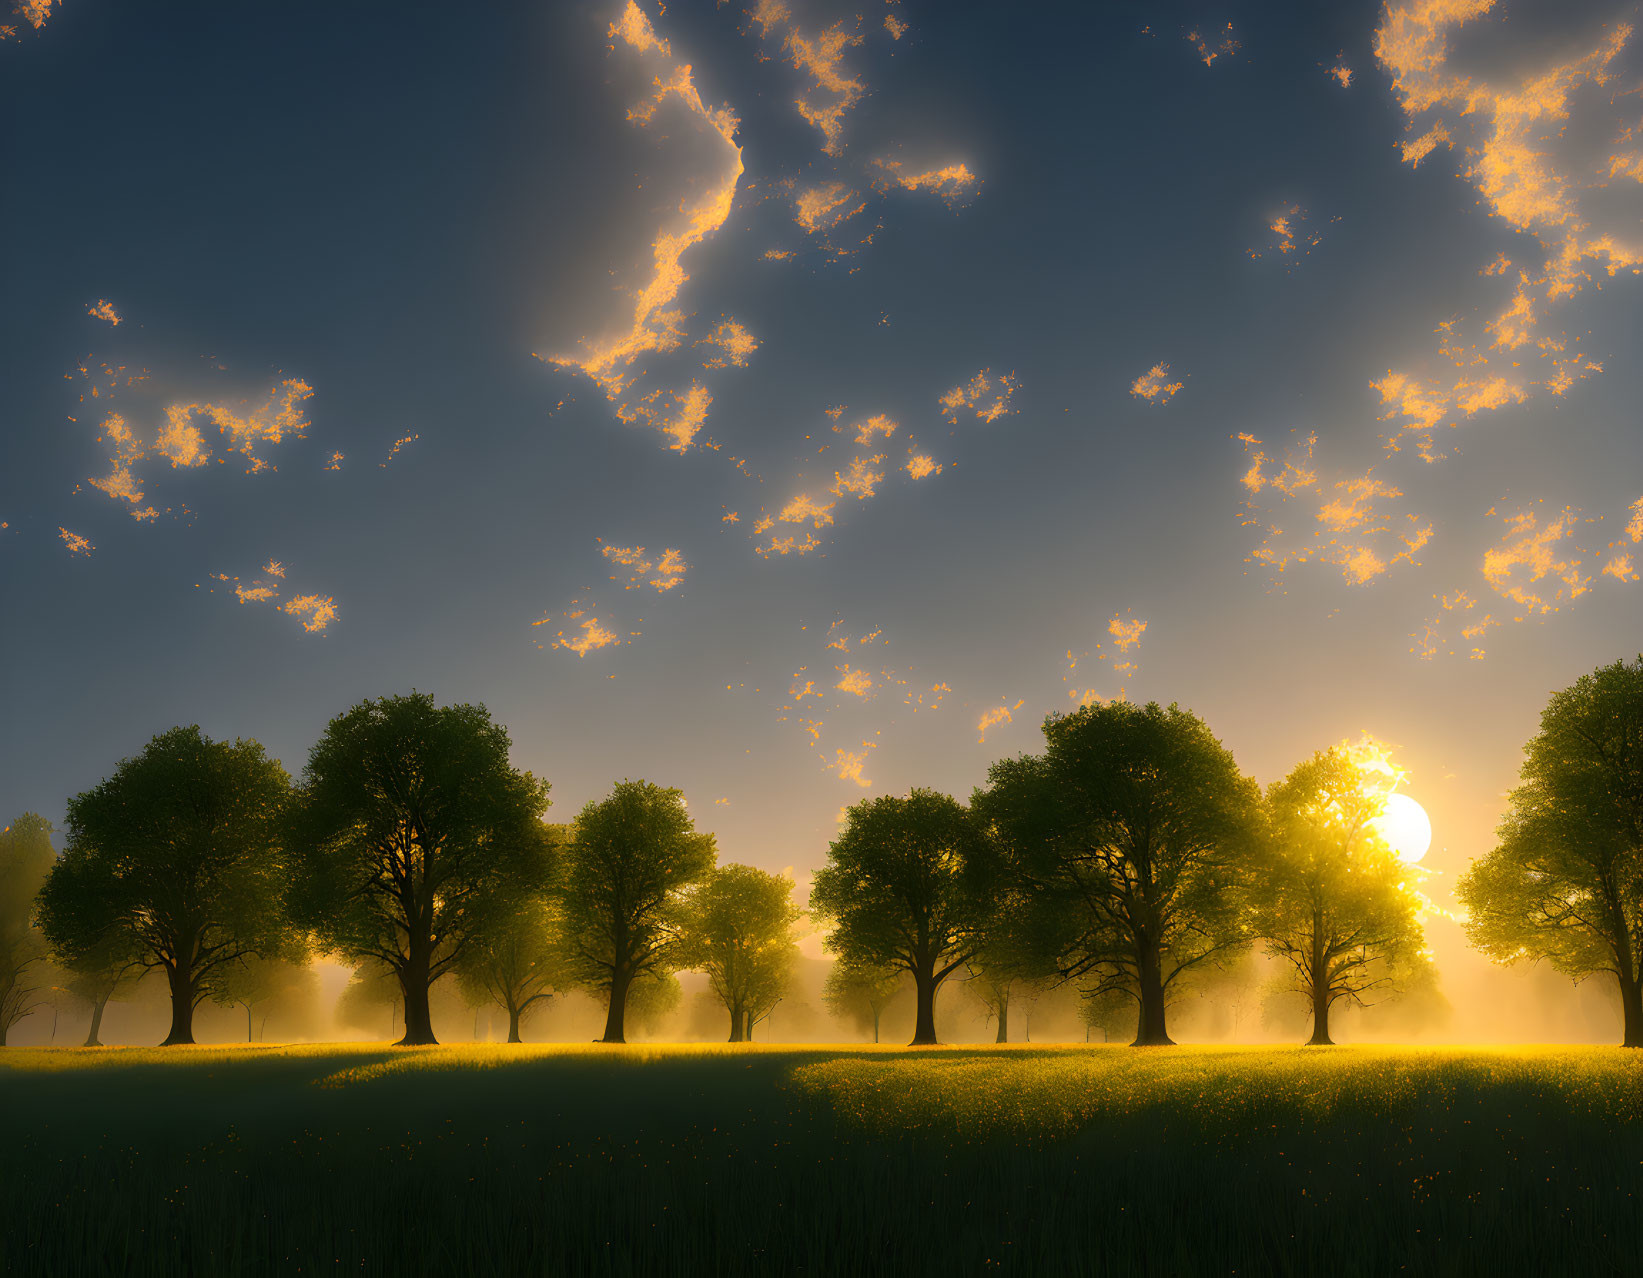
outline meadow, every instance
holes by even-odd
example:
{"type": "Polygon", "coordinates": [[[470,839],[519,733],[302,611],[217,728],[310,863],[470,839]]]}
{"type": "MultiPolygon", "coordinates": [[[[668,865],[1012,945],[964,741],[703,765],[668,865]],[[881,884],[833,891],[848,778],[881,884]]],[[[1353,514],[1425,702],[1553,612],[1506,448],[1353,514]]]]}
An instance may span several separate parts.
{"type": "Polygon", "coordinates": [[[786,1048],[761,1046],[461,1046],[418,1049],[332,1046],[1,1051],[0,1270],[8,1274],[720,1274],[981,1273],[1143,1275],[1630,1274],[1643,1250],[1643,1054],[1603,1048],[1484,1049],[1120,1047],[786,1048]]]}

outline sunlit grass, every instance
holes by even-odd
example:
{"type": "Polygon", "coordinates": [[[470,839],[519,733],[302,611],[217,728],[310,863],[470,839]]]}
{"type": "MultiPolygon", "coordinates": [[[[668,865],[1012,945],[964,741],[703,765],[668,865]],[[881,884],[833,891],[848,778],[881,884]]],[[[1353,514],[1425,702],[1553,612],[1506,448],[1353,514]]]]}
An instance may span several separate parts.
{"type": "Polygon", "coordinates": [[[1328,1123],[1349,1115],[1356,1119],[1392,1118],[1417,1108],[1451,1109],[1502,1093],[1620,1124],[1643,1120],[1643,1053],[1619,1048],[1356,1048],[1184,1047],[1136,1051],[1123,1047],[957,1052],[867,1060],[846,1058],[795,1066],[793,1084],[866,1128],[884,1130],[939,1126],[965,1136],[983,1136],[1003,1129],[1048,1136],[1116,1118],[1144,1115],[1206,1133],[1244,1131],[1261,1121],[1328,1123]]]}

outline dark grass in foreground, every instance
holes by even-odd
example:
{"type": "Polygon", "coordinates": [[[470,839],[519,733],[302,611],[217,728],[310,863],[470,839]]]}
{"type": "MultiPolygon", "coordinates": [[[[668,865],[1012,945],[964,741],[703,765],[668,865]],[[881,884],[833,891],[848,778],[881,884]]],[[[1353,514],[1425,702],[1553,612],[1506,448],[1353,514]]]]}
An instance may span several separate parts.
{"type": "Polygon", "coordinates": [[[0,1269],[13,1274],[293,1274],[972,1273],[991,1268],[1022,1274],[1636,1274],[1643,1255],[1643,1055],[1612,1049],[1522,1050],[977,1048],[884,1051],[739,1048],[328,1048],[85,1052],[9,1050],[1,1054],[0,1269]]]}

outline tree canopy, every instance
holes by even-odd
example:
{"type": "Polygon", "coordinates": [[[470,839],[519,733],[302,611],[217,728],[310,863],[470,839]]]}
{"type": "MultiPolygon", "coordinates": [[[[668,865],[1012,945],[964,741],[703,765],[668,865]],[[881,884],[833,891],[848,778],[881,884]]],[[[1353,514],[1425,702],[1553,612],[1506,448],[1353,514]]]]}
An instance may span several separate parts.
{"type": "Polygon", "coordinates": [[[801,914],[791,897],[793,883],[789,878],[742,865],[727,865],[712,872],[693,894],[685,908],[679,960],[684,967],[702,971],[730,1017],[729,1042],[747,1041],[753,1026],[774,1008],[786,992],[798,951],[793,932],[801,914]]]}
{"type": "Polygon", "coordinates": [[[4,1045],[10,1029],[40,1005],[44,981],[40,978],[48,947],[34,920],[35,899],[55,860],[51,823],[36,813],[24,813],[0,832],[0,1046],[4,1045]]]}
{"type": "Polygon", "coordinates": [[[254,741],[213,742],[194,726],[175,728],[154,738],[140,754],[121,761],[110,778],[68,801],[68,845],[40,892],[39,915],[46,935],[66,966],[74,969],[127,946],[145,967],[163,970],[171,990],[172,1022],[165,1044],[193,1043],[193,1009],[211,993],[225,966],[249,954],[273,954],[290,945],[294,937],[284,909],[290,873],[282,835],[291,788],[287,772],[254,741]]]}
{"type": "Polygon", "coordinates": [[[604,1042],[624,1043],[628,997],[636,980],[647,975],[669,975],[680,965],[679,947],[689,893],[712,871],[717,856],[713,835],[697,833],[679,791],[641,780],[620,782],[606,799],[588,803],[578,816],[564,854],[558,889],[567,965],[573,978],[604,995],[608,1008],[604,1042]]]}
{"type": "Polygon", "coordinates": [[[831,1014],[850,1018],[863,1032],[870,1028],[875,1045],[880,1041],[880,1025],[883,1012],[901,995],[906,983],[906,970],[892,966],[862,963],[850,963],[840,960],[831,966],[824,983],[823,998],[831,1014]]]}
{"type": "Polygon", "coordinates": [[[1064,978],[1092,976],[1091,991],[1125,994],[1139,1005],[1136,1045],[1167,1044],[1166,1001],[1183,976],[1199,965],[1221,961],[1248,941],[1235,888],[1247,870],[1258,832],[1259,791],[1198,716],[1180,708],[1115,702],[1048,717],[1044,725],[1046,753],[998,762],[989,771],[989,789],[976,797],[976,806],[999,836],[1030,899],[1036,947],[1064,978]]]}
{"type": "Polygon", "coordinates": [[[891,967],[907,971],[913,979],[917,1003],[913,1044],[935,1044],[934,1002],[941,985],[982,948],[991,911],[990,892],[996,880],[994,852],[987,837],[969,811],[951,797],[928,789],[913,789],[906,798],[886,797],[862,801],[848,809],[844,832],[831,844],[826,865],[814,877],[810,901],[812,912],[833,926],[826,944],[844,963],[859,967],[891,967]]]}
{"type": "Polygon", "coordinates": [[[1499,962],[1543,959],[1577,980],[1599,972],[1615,980],[1622,1008],[1624,1045],[1643,1048],[1643,657],[1598,669],[1551,697],[1537,734],[1527,745],[1519,786],[1512,791],[1494,850],[1476,860],[1457,885],[1457,895],[1467,908],[1466,931],[1472,942],[1499,962]]]}
{"type": "Polygon", "coordinates": [[[1267,792],[1268,832],[1259,866],[1259,890],[1250,894],[1254,929],[1270,955],[1282,961],[1287,987],[1306,997],[1313,1015],[1311,1045],[1330,1044],[1330,1009],[1338,1002],[1360,1005],[1399,993],[1426,965],[1419,897],[1413,886],[1414,868],[1404,863],[1379,834],[1374,822],[1384,811],[1386,793],[1377,778],[1367,773],[1352,747],[1337,746],[1305,760],[1267,792]]]}
{"type": "Polygon", "coordinates": [[[437,706],[430,695],[415,694],[364,701],[331,721],[310,754],[303,778],[293,843],[300,863],[297,913],[326,949],[358,958],[376,958],[396,974],[405,999],[405,1044],[434,1043],[428,991],[431,984],[459,964],[470,942],[496,913],[507,910],[543,878],[550,845],[539,818],[547,807],[548,784],[511,766],[509,736],[482,705],[437,706]]]}

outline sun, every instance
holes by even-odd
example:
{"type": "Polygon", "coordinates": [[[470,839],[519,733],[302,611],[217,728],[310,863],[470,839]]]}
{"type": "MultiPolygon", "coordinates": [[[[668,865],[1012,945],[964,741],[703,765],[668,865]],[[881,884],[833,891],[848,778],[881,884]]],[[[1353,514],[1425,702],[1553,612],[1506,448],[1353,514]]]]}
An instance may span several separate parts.
{"type": "Polygon", "coordinates": [[[1418,863],[1426,854],[1431,844],[1432,832],[1430,820],[1425,810],[1417,801],[1407,794],[1395,793],[1386,796],[1383,813],[1372,822],[1376,830],[1391,848],[1406,863],[1418,863]]]}

